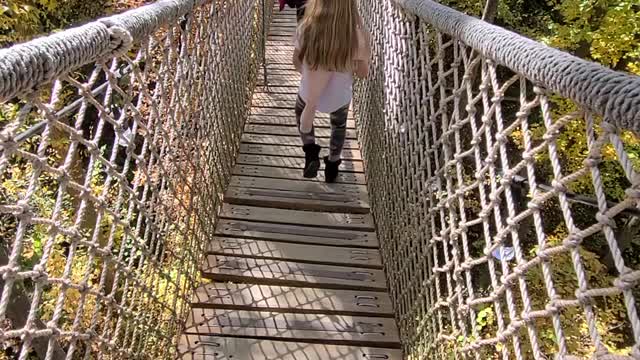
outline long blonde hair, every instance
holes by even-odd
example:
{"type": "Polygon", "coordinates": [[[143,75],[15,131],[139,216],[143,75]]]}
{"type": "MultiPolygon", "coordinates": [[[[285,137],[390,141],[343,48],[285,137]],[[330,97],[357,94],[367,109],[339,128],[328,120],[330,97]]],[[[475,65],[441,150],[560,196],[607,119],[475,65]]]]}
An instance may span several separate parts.
{"type": "Polygon", "coordinates": [[[322,70],[344,72],[352,70],[353,60],[359,45],[357,31],[359,16],[355,0],[309,0],[306,5],[305,14],[300,26],[301,46],[299,60],[307,63],[312,70],[324,69],[322,70]]]}

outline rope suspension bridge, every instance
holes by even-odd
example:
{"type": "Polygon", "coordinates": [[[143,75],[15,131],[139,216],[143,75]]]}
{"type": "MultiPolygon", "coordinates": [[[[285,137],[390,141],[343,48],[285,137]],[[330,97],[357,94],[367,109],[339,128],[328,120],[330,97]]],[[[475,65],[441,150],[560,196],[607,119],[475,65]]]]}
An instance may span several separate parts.
{"type": "MultiPolygon", "coordinates": [[[[304,158],[293,115],[299,77],[291,62],[296,21],[293,9],[279,12],[272,0],[161,0],[152,4],[0,51],[0,340],[11,359],[250,359],[254,360],[459,359],[640,359],[639,270],[624,253],[639,227],[640,177],[628,144],[640,130],[640,78],[576,58],[428,0],[358,0],[362,17],[371,36],[372,58],[369,79],[356,83],[341,172],[335,185],[302,178],[304,158]],[[586,149],[577,166],[568,167],[559,146],[563,133],[580,130],[586,149]],[[605,175],[613,166],[623,174],[621,201],[605,197],[605,175]],[[596,243],[606,267],[589,266],[596,243]],[[609,324],[604,310],[617,308],[615,324],[609,324]],[[590,194],[575,191],[577,183],[586,184],[590,194]],[[617,347],[607,340],[611,332],[618,334],[617,347]]],[[[330,118],[318,113],[315,134],[326,151],[331,129],[330,118]]]]}

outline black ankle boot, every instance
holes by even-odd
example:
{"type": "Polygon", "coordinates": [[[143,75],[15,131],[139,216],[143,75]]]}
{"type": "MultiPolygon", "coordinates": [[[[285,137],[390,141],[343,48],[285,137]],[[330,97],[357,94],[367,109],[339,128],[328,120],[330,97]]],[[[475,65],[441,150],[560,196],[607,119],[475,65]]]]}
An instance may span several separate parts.
{"type": "Polygon", "coordinates": [[[324,158],[325,168],[325,181],[328,183],[334,183],[339,173],[339,167],[341,164],[342,160],[340,159],[334,162],[330,161],[329,162],[329,158],[325,156],[324,158]]]}
{"type": "Polygon", "coordinates": [[[316,177],[320,166],[320,162],[319,155],[321,148],[318,144],[307,144],[303,146],[303,150],[305,153],[305,165],[303,175],[306,178],[312,178],[316,177]]]}

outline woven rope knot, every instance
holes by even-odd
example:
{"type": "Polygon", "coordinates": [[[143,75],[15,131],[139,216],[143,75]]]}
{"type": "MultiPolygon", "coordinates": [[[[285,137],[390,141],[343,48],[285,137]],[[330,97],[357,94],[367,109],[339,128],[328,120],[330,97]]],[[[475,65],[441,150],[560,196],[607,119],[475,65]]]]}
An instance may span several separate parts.
{"type": "Polygon", "coordinates": [[[469,115],[473,115],[477,113],[475,106],[469,105],[468,104],[465,108],[465,110],[469,115]]]}
{"type": "Polygon", "coordinates": [[[527,162],[530,162],[535,161],[535,155],[529,151],[526,151],[522,153],[522,159],[527,162]]]}
{"type": "Polygon", "coordinates": [[[67,170],[66,169],[62,169],[60,174],[58,177],[59,184],[64,186],[68,185],[69,182],[71,178],[67,170]]]}
{"type": "Polygon", "coordinates": [[[2,273],[2,277],[5,281],[9,280],[16,279],[18,271],[18,269],[12,267],[6,266],[0,268],[0,272],[2,273]]]}
{"type": "Polygon", "coordinates": [[[46,327],[51,333],[51,337],[55,338],[60,336],[61,331],[60,330],[57,326],[56,322],[52,320],[46,323],[46,327]]]}
{"type": "Polygon", "coordinates": [[[31,217],[33,215],[31,207],[27,201],[27,200],[22,199],[24,200],[19,200],[16,204],[16,206],[19,210],[14,213],[14,215],[22,219],[27,219],[31,217]]]}
{"type": "Polygon", "coordinates": [[[563,240],[563,246],[564,246],[570,249],[574,249],[580,246],[582,239],[574,234],[570,234],[568,237],[563,240]]]}
{"type": "Polygon", "coordinates": [[[563,193],[567,192],[568,190],[564,184],[554,179],[551,184],[553,188],[556,192],[563,193]]]}
{"type": "Polygon", "coordinates": [[[640,198],[640,189],[633,188],[629,188],[625,190],[625,195],[630,198],[634,199],[639,202],[640,198]]]}
{"type": "Polygon", "coordinates": [[[502,102],[504,98],[504,96],[503,92],[499,91],[496,91],[496,92],[492,98],[491,99],[492,102],[502,102]]]}
{"type": "Polygon", "coordinates": [[[538,250],[537,255],[537,257],[541,259],[541,261],[546,262],[550,261],[552,257],[552,256],[548,254],[545,250],[538,250]]]}
{"type": "Polygon", "coordinates": [[[606,225],[612,228],[616,228],[616,224],[614,220],[608,216],[600,212],[599,212],[595,214],[595,219],[597,220],[599,224],[606,225]]]}
{"type": "Polygon", "coordinates": [[[545,309],[548,312],[553,315],[557,314],[559,312],[559,308],[558,307],[554,305],[555,301],[551,301],[553,302],[546,304],[545,309]]]}
{"type": "Polygon", "coordinates": [[[590,158],[586,158],[583,162],[583,165],[588,168],[594,168],[598,166],[602,161],[603,160],[599,157],[588,157],[590,158]]]}
{"type": "Polygon", "coordinates": [[[519,277],[521,277],[525,275],[527,270],[527,267],[519,265],[513,268],[513,273],[519,277]]]}
{"type": "Polygon", "coordinates": [[[500,181],[500,183],[502,186],[506,186],[510,185],[513,181],[513,175],[510,173],[506,173],[502,178],[500,181]]]}
{"type": "Polygon", "coordinates": [[[463,316],[467,316],[467,315],[469,312],[470,308],[469,306],[465,304],[462,304],[458,306],[457,311],[458,315],[463,316]]]}
{"type": "Polygon", "coordinates": [[[583,305],[583,306],[592,304],[593,300],[594,299],[583,292],[579,289],[576,289],[575,294],[575,296],[579,303],[583,305]]]}
{"type": "Polygon", "coordinates": [[[0,151],[2,151],[6,153],[5,157],[6,156],[11,156],[11,155],[18,147],[18,146],[17,142],[16,142],[11,139],[7,137],[7,139],[3,140],[0,135],[0,151]]]}
{"type": "Polygon", "coordinates": [[[531,210],[540,210],[540,204],[539,204],[535,201],[533,200],[527,203],[527,208],[531,210]]]}
{"type": "Polygon", "coordinates": [[[557,130],[548,130],[542,137],[542,139],[546,141],[554,141],[560,134],[561,133],[557,130]]]}
{"type": "Polygon", "coordinates": [[[108,28],[110,39],[109,50],[110,48],[110,55],[114,57],[120,56],[124,54],[132,47],[133,43],[133,38],[130,32],[124,28],[120,26],[115,24],[109,19],[105,19],[100,21],[108,28]]]}
{"type": "Polygon", "coordinates": [[[22,333],[21,338],[24,342],[30,342],[32,341],[37,330],[29,327],[26,327],[22,329],[22,333]]]}
{"type": "Polygon", "coordinates": [[[619,277],[614,280],[614,286],[623,291],[633,289],[640,280],[640,271],[633,272],[628,272],[619,276],[619,277]]]}
{"type": "Polygon", "coordinates": [[[605,121],[603,121],[600,125],[601,129],[606,133],[611,134],[618,134],[619,132],[619,128],[615,126],[615,125],[605,121]]]}
{"type": "Polygon", "coordinates": [[[34,275],[31,277],[34,282],[39,283],[44,285],[48,283],[49,278],[47,273],[42,265],[39,264],[35,266],[34,267],[32,271],[34,275]]]}
{"type": "Polygon", "coordinates": [[[78,285],[77,290],[81,293],[85,293],[89,292],[90,288],[90,287],[86,282],[82,282],[82,283],[78,285]]]}
{"type": "Polygon", "coordinates": [[[38,157],[32,161],[32,167],[34,171],[38,172],[42,171],[45,166],[45,165],[47,162],[47,158],[45,157],[38,157]]]}
{"type": "Polygon", "coordinates": [[[514,280],[516,280],[512,277],[504,275],[500,276],[500,282],[508,287],[512,287],[514,284],[514,280]]]}

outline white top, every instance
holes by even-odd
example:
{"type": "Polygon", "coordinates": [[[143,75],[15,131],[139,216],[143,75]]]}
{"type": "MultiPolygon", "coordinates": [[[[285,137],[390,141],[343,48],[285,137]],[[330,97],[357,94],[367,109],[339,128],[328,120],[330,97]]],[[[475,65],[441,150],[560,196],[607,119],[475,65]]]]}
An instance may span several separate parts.
{"type": "MultiPolygon", "coordinates": [[[[310,70],[307,64],[303,62],[302,67],[301,82],[299,90],[300,97],[307,103],[314,97],[318,97],[317,106],[317,111],[325,113],[331,113],[349,104],[352,98],[352,94],[353,76],[351,72],[331,72],[323,70],[310,70]]],[[[359,47],[354,60],[366,60],[367,54],[364,35],[359,28],[357,32],[359,47]]],[[[298,27],[294,40],[296,50],[300,50],[301,46],[300,32],[298,27]]]]}

